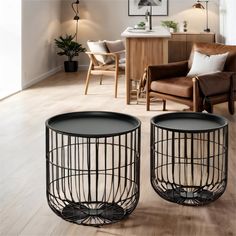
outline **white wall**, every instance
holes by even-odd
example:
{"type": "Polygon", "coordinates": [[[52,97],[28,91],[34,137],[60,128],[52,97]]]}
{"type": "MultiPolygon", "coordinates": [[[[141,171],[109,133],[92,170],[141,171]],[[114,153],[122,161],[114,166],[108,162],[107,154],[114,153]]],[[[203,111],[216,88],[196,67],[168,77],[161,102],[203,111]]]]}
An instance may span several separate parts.
{"type": "MultiPolygon", "coordinates": [[[[144,17],[128,16],[128,0],[81,0],[79,6],[81,19],[79,22],[79,40],[86,47],[86,41],[90,39],[96,40],[101,39],[106,39],[111,40],[119,38],[122,31],[128,26],[132,26],[139,22],[144,20],[144,17]]],[[[167,17],[153,16],[153,25],[160,25],[162,20],[174,20],[180,23],[187,19],[189,26],[189,31],[194,32],[202,32],[205,27],[205,12],[202,10],[192,8],[192,5],[197,1],[193,0],[169,0],[169,14],[167,17]]],[[[75,22],[72,20],[74,15],[70,5],[74,1],[62,0],[62,33],[75,33],[75,22]]],[[[209,26],[213,32],[219,34],[219,7],[218,0],[212,0],[209,4],[209,26]]],[[[82,54],[80,57],[80,64],[88,64],[88,60],[86,55],[82,54]]]]}
{"type": "Polygon", "coordinates": [[[21,90],[21,1],[17,0],[12,0],[10,1],[0,1],[0,35],[1,33],[0,42],[0,99],[5,97],[20,90],[21,90]]]}
{"type": "Polygon", "coordinates": [[[56,54],[56,50],[54,44],[54,39],[60,35],[61,29],[61,0],[22,0],[22,84],[23,88],[27,87],[45,78],[51,74],[54,73],[60,69],[61,61],[56,54]]]}
{"type": "Polygon", "coordinates": [[[236,29],[235,25],[236,19],[236,1],[234,0],[220,0],[220,31],[222,36],[222,40],[225,44],[230,45],[236,45],[236,29]]]}

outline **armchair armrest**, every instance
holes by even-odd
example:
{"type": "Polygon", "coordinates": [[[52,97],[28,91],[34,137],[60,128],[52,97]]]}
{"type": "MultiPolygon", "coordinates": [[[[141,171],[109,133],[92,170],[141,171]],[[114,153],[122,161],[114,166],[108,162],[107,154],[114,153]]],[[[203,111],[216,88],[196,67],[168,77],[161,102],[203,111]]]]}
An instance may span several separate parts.
{"type": "Polygon", "coordinates": [[[235,87],[236,73],[234,72],[216,72],[218,73],[208,74],[196,76],[196,80],[198,81],[200,90],[205,97],[224,93],[229,93],[231,89],[235,90],[236,88],[233,87],[235,87]]]}
{"type": "Polygon", "coordinates": [[[188,61],[184,61],[180,62],[172,63],[161,65],[152,65],[148,66],[148,78],[150,82],[153,81],[161,79],[169,78],[174,77],[186,76],[188,71],[188,61]]]}

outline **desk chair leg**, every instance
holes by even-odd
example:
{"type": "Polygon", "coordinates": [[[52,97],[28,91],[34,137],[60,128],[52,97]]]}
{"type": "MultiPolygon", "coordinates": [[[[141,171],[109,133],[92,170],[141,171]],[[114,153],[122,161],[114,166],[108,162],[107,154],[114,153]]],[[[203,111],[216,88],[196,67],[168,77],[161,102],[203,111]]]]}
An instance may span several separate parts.
{"type": "Polygon", "coordinates": [[[90,64],[87,75],[85,89],[85,95],[87,95],[88,88],[90,76],[91,75],[92,63],[91,61],[90,64]]]}

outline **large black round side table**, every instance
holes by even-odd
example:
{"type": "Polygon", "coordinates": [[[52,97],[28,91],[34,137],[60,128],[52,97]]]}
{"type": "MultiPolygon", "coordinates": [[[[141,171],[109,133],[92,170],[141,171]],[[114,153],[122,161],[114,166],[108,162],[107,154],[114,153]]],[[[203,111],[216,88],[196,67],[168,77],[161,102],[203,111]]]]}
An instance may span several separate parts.
{"type": "Polygon", "coordinates": [[[68,113],[55,116],[46,121],[46,191],[48,203],[51,209],[59,216],[68,221],[79,224],[96,226],[113,223],[121,220],[127,217],[135,208],[138,202],[140,193],[140,129],[141,123],[137,118],[125,114],[109,112],[92,111],[90,112],[82,112],[68,113]]]}
{"type": "Polygon", "coordinates": [[[155,191],[163,198],[169,201],[184,205],[203,205],[214,201],[224,193],[227,183],[228,134],[228,123],[226,119],[220,116],[205,113],[182,112],[178,113],[170,113],[156,116],[151,119],[151,184],[155,191]]]}

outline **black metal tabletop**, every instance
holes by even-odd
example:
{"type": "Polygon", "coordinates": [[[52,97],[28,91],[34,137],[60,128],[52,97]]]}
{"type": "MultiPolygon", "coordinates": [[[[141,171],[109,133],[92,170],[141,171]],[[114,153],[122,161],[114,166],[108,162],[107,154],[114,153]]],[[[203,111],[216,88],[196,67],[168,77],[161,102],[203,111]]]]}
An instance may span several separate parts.
{"type": "Polygon", "coordinates": [[[140,126],[140,121],[136,118],[132,116],[125,114],[112,112],[100,111],[88,111],[84,112],[77,112],[61,114],[53,117],[46,121],[46,126],[55,131],[66,134],[83,137],[105,137],[123,134],[129,132],[130,132],[140,126]]]}
{"type": "Polygon", "coordinates": [[[164,114],[153,117],[151,121],[155,126],[168,130],[176,131],[199,132],[204,132],[213,130],[221,128],[228,124],[228,121],[224,117],[207,113],[187,112],[178,112],[176,113],[172,113],[164,114]]]}

